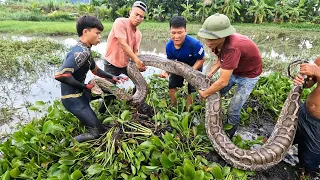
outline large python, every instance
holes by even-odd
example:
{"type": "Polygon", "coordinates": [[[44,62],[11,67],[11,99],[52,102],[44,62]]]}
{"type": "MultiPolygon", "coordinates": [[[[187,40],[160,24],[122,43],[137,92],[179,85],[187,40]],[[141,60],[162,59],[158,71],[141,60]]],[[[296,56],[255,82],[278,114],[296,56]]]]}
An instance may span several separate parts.
{"type": "MultiPolygon", "coordinates": [[[[220,93],[218,92],[211,95],[206,99],[205,116],[205,123],[206,131],[214,147],[220,156],[228,163],[237,168],[247,170],[265,170],[277,164],[283,159],[292,143],[294,138],[297,126],[297,114],[299,107],[302,88],[301,86],[294,86],[290,92],[285,102],[278,120],[274,128],[274,130],[267,142],[259,148],[254,150],[246,150],[238,148],[228,137],[224,131],[222,121],[220,114],[221,108],[221,102],[220,93]]],[[[200,72],[185,64],[177,61],[173,61],[156,55],[146,55],[139,55],[140,60],[142,60],[146,66],[152,66],[181,76],[198,89],[207,89],[212,84],[211,80],[200,72]]],[[[136,86],[136,91],[130,100],[131,103],[136,105],[144,102],[147,94],[147,84],[143,77],[133,62],[129,62],[127,69],[128,71],[128,75],[136,86]]]]}

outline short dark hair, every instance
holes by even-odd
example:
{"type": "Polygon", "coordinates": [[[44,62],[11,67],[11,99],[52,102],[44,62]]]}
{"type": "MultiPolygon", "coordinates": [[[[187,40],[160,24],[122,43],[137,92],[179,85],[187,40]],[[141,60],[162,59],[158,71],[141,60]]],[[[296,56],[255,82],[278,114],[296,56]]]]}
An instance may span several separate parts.
{"type": "Polygon", "coordinates": [[[175,28],[179,28],[182,27],[186,28],[186,19],[182,16],[173,16],[170,21],[170,29],[171,27],[175,28]]]}
{"type": "Polygon", "coordinates": [[[96,28],[100,31],[103,31],[104,27],[99,19],[94,16],[89,15],[85,15],[78,18],[77,21],[76,27],[78,35],[80,38],[83,34],[82,33],[84,29],[89,29],[96,28]]]}

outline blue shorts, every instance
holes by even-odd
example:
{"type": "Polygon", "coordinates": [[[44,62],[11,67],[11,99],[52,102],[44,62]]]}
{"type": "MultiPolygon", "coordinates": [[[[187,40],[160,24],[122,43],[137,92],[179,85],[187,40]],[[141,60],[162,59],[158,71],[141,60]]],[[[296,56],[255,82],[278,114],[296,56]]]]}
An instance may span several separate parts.
{"type": "Polygon", "coordinates": [[[300,109],[298,115],[298,120],[299,118],[298,124],[297,131],[295,139],[295,143],[298,143],[298,155],[300,164],[307,172],[314,173],[319,173],[320,165],[320,120],[312,116],[307,112],[306,105],[305,103],[300,106],[300,109]]]}

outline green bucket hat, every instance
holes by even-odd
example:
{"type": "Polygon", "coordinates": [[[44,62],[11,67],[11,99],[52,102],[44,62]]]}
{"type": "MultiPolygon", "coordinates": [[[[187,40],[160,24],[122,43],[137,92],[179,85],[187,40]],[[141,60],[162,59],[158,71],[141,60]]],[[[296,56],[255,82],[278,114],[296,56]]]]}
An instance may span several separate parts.
{"type": "Polygon", "coordinates": [[[235,28],[232,26],[228,17],[222,14],[216,13],[216,14],[209,16],[204,22],[201,29],[199,30],[198,35],[200,37],[206,39],[218,39],[223,38],[229,36],[235,32],[236,32],[235,28]]]}

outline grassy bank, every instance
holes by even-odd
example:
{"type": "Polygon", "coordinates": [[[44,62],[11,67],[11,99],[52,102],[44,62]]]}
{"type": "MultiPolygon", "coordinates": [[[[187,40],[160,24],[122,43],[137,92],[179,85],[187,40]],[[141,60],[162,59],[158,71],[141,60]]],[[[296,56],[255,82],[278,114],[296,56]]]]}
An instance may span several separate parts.
{"type": "MultiPolygon", "coordinates": [[[[48,35],[52,36],[61,35],[76,35],[75,23],[74,21],[60,22],[45,22],[23,21],[9,21],[0,21],[0,32],[3,33],[24,34],[37,35],[48,35]]],[[[261,33],[269,35],[272,34],[279,34],[285,32],[291,34],[295,34],[301,36],[301,32],[308,31],[308,37],[316,36],[320,36],[320,25],[310,24],[257,24],[236,24],[234,25],[238,32],[245,34],[250,34],[261,33]]],[[[168,22],[145,22],[139,26],[142,32],[144,37],[148,39],[160,39],[168,37],[168,22]]],[[[189,24],[187,28],[188,28],[188,33],[195,36],[201,27],[201,23],[198,24],[189,24]]],[[[112,26],[113,22],[103,22],[105,29],[103,33],[106,37],[112,26]]]]}

